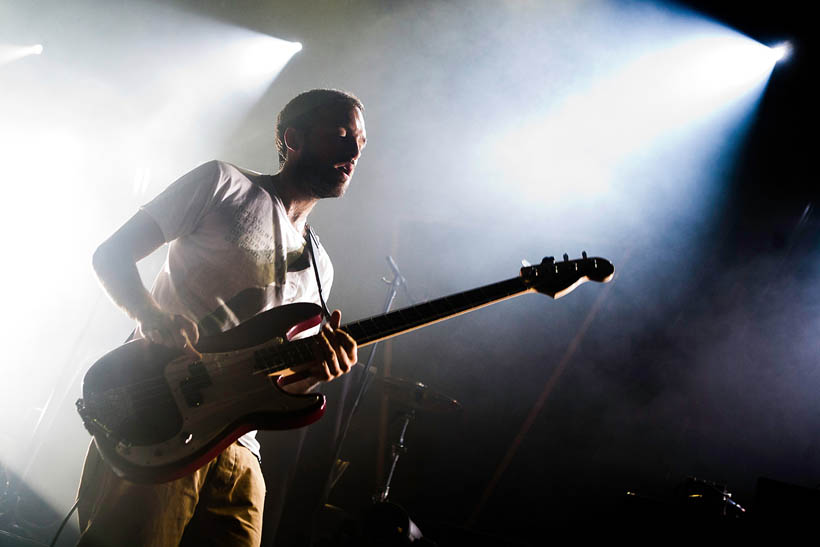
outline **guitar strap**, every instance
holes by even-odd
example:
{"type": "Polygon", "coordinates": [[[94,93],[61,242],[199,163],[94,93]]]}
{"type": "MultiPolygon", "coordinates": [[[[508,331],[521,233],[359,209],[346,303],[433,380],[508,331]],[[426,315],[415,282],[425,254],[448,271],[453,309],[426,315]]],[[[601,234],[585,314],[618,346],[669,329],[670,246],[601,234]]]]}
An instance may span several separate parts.
{"type": "Polygon", "coordinates": [[[310,225],[307,225],[306,228],[308,236],[306,245],[308,250],[315,275],[322,311],[325,320],[330,321],[330,314],[325,302],[322,291],[322,288],[317,263],[315,258],[314,243],[316,237],[310,225]]]}

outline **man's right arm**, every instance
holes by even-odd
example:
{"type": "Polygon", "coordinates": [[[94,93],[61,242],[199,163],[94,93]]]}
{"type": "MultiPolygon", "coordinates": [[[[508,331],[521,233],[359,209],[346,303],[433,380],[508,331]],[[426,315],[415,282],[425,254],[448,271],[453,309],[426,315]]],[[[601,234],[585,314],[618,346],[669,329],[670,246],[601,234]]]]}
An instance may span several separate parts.
{"type": "Polygon", "coordinates": [[[110,237],[98,247],[93,256],[93,267],[103,287],[115,303],[137,322],[142,335],[152,342],[188,350],[195,354],[193,346],[198,339],[198,330],[196,324],[185,317],[163,311],[142,283],[136,265],[138,261],[147,256],[165,243],[165,239],[161,229],[148,214],[140,210],[110,237]]]}

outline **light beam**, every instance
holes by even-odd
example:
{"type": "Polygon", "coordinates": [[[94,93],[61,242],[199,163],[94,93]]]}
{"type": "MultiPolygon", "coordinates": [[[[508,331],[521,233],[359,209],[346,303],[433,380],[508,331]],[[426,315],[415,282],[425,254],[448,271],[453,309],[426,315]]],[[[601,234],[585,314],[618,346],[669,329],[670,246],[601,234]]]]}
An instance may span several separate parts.
{"type": "Polygon", "coordinates": [[[41,55],[44,49],[42,44],[38,44],[26,46],[12,45],[5,44],[0,46],[0,65],[6,64],[32,55],[41,55]]]}
{"type": "Polygon", "coordinates": [[[594,196],[603,197],[613,190],[619,170],[640,155],[691,128],[702,126],[748,101],[756,101],[770,75],[778,56],[787,53],[781,47],[771,48],[726,28],[719,27],[705,31],[701,29],[649,51],[643,51],[555,101],[543,116],[491,137],[490,147],[508,175],[520,182],[526,192],[540,201],[573,200],[585,201],[594,196]]]}

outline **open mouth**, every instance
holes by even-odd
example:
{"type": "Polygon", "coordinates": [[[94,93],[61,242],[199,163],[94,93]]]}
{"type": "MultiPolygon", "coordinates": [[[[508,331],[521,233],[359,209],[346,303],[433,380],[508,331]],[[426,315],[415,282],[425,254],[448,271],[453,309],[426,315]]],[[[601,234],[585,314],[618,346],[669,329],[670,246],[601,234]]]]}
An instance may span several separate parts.
{"type": "Polygon", "coordinates": [[[343,173],[348,177],[350,177],[353,171],[354,167],[352,163],[350,162],[346,162],[336,166],[336,169],[343,173]]]}

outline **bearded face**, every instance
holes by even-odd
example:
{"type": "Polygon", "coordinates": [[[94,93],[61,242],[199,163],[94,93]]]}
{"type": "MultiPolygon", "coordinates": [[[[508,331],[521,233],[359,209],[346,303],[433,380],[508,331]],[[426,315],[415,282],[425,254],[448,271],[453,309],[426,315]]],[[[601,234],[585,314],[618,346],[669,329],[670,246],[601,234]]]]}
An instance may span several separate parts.
{"type": "Polygon", "coordinates": [[[294,172],[310,194],[317,198],[339,197],[344,194],[350,182],[357,162],[366,143],[366,135],[362,112],[357,108],[346,108],[328,111],[315,125],[305,132],[303,144],[293,165],[294,172]]]}

